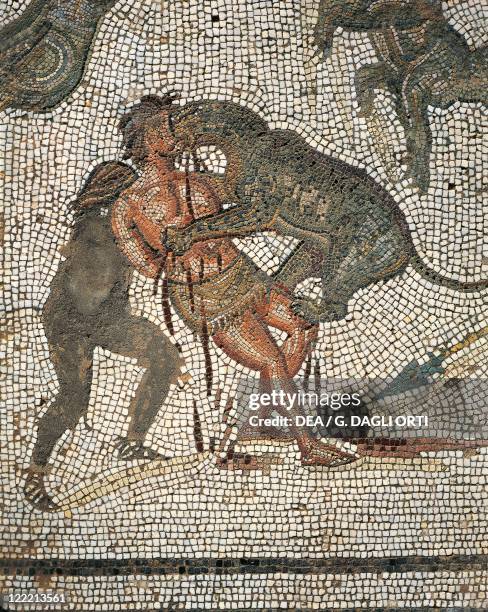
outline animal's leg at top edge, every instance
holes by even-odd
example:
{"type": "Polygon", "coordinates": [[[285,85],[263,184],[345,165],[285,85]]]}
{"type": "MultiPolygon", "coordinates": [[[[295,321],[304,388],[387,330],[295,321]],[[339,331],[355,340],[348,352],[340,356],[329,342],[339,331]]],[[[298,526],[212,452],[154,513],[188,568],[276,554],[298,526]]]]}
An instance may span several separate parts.
{"type": "Polygon", "coordinates": [[[428,188],[430,176],[430,158],[432,146],[432,135],[429,121],[428,110],[429,100],[425,93],[420,86],[416,86],[408,93],[407,100],[407,109],[409,116],[409,126],[406,132],[406,145],[409,158],[409,174],[421,192],[426,192],[428,188]]]}
{"type": "Polygon", "coordinates": [[[379,88],[389,90],[391,83],[394,74],[389,66],[383,62],[374,64],[370,64],[362,66],[356,71],[355,78],[355,87],[360,116],[367,117],[371,115],[373,111],[375,95],[374,90],[379,88]]]}
{"type": "Polygon", "coordinates": [[[318,16],[314,31],[314,42],[320,52],[326,60],[329,56],[332,48],[334,34],[336,27],[334,20],[340,13],[340,9],[333,2],[331,7],[330,4],[330,0],[321,0],[318,9],[318,16]]]}

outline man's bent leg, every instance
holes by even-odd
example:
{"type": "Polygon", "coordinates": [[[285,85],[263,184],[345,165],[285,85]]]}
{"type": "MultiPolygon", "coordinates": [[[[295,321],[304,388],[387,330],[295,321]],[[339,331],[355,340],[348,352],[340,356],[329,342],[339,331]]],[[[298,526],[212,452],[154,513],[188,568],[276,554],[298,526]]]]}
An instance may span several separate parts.
{"type": "Polygon", "coordinates": [[[57,375],[59,386],[59,392],[53,403],[39,421],[36,443],[33,450],[30,467],[25,486],[25,493],[28,500],[39,509],[48,510],[54,510],[55,506],[46,491],[44,485],[44,476],[47,471],[48,463],[57,442],[66,431],[74,428],[82,416],[86,414],[88,408],[92,378],[92,365],[93,345],[83,337],[72,342],[73,338],[69,336],[62,345],[56,345],[50,344],[50,353],[57,375]]]}
{"type": "Polygon", "coordinates": [[[105,340],[104,348],[116,353],[136,359],[139,366],[144,367],[145,371],[136,393],[129,407],[129,430],[126,438],[120,440],[118,447],[120,457],[126,459],[144,458],[149,459],[156,457],[157,453],[143,445],[143,441],[158,412],[166,399],[171,383],[175,381],[180,371],[181,361],[177,348],[173,345],[160,328],[146,319],[129,316],[125,319],[119,320],[105,340]]]}

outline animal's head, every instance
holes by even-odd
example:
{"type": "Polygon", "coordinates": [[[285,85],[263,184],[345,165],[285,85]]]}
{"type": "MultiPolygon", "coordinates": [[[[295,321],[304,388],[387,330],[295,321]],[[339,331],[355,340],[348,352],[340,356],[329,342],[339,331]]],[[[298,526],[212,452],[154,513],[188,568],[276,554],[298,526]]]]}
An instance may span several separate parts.
{"type": "Polygon", "coordinates": [[[224,101],[202,101],[189,103],[178,108],[172,115],[172,129],[176,140],[191,143],[204,141],[209,142],[217,137],[235,146],[250,143],[268,130],[267,124],[254,112],[236,103],[224,101]]]}
{"type": "Polygon", "coordinates": [[[181,149],[198,153],[198,150],[204,148],[220,150],[225,156],[226,160],[225,181],[228,192],[232,190],[241,173],[248,159],[254,155],[260,137],[268,132],[268,127],[265,121],[254,112],[236,103],[223,101],[201,101],[186,104],[176,109],[171,118],[171,126],[174,137],[181,149]]]}

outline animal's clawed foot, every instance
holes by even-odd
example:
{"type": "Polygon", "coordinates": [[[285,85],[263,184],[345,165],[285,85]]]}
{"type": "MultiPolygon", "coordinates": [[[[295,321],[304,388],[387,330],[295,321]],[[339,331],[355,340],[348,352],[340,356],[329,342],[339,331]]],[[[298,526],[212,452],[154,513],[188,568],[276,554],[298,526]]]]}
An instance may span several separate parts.
{"type": "Polygon", "coordinates": [[[24,488],[25,499],[34,507],[39,510],[47,512],[51,512],[59,510],[59,506],[56,504],[48,493],[45,486],[43,473],[38,471],[30,470],[28,473],[24,488]]]}
{"type": "Polygon", "coordinates": [[[298,298],[293,301],[292,306],[293,312],[298,316],[312,323],[327,322],[341,320],[347,315],[347,306],[341,303],[323,302],[319,304],[306,298],[298,298]]]}
{"type": "Polygon", "coordinates": [[[408,169],[403,177],[406,179],[411,179],[412,183],[412,187],[416,187],[421,194],[427,193],[429,185],[430,180],[430,176],[428,171],[425,167],[421,169],[414,162],[413,164],[407,160],[407,165],[408,169]]]}
{"type": "Polygon", "coordinates": [[[322,61],[327,61],[331,54],[332,48],[332,43],[321,41],[317,44],[314,54],[313,52],[314,57],[315,57],[322,61]]]}
{"type": "Polygon", "coordinates": [[[191,246],[192,242],[192,238],[189,232],[175,227],[170,226],[166,228],[161,237],[161,241],[165,248],[176,255],[179,256],[183,255],[191,246]]]}
{"type": "Polygon", "coordinates": [[[375,108],[374,103],[375,100],[374,95],[368,95],[364,94],[357,98],[359,108],[357,114],[359,118],[369,119],[373,114],[375,108]]]}
{"type": "Polygon", "coordinates": [[[118,458],[127,461],[140,459],[147,460],[153,460],[158,458],[162,459],[166,459],[168,458],[143,445],[141,441],[120,437],[116,444],[116,449],[118,453],[118,458]]]}
{"type": "Polygon", "coordinates": [[[331,468],[347,464],[355,461],[360,458],[359,454],[349,449],[344,448],[340,449],[333,445],[326,444],[318,440],[312,439],[308,439],[301,447],[301,464],[307,466],[323,466],[331,468]]]}
{"type": "Polygon", "coordinates": [[[356,96],[356,100],[359,108],[358,113],[358,117],[368,118],[372,115],[375,107],[375,95],[374,90],[371,86],[369,76],[362,78],[359,72],[356,76],[355,86],[356,96]]]}

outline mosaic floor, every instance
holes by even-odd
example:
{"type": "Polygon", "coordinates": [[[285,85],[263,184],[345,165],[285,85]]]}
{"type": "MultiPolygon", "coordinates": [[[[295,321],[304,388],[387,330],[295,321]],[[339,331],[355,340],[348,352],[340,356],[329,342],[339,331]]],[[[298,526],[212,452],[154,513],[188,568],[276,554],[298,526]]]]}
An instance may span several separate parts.
{"type": "Polygon", "coordinates": [[[487,483],[488,449],[488,253],[486,220],[488,141],[488,14],[482,0],[380,0],[30,0],[7,0],[0,4],[0,59],[2,288],[0,454],[0,610],[173,610],[486,609],[488,605],[487,483]]]}

